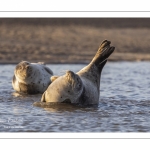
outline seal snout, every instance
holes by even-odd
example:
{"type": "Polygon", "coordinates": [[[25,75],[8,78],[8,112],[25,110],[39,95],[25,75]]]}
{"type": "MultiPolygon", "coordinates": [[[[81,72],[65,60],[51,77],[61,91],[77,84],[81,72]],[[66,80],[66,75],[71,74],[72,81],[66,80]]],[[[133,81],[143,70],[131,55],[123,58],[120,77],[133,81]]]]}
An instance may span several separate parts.
{"type": "Polygon", "coordinates": [[[26,77],[30,76],[32,69],[30,65],[30,63],[26,62],[22,62],[16,66],[16,71],[18,75],[26,78],[26,77]]]}
{"type": "Polygon", "coordinates": [[[75,75],[74,72],[70,71],[67,71],[66,74],[66,76],[73,78],[74,78],[75,75]]]}
{"type": "Polygon", "coordinates": [[[73,84],[75,79],[75,73],[71,71],[67,71],[65,75],[65,76],[69,83],[73,84]]]}

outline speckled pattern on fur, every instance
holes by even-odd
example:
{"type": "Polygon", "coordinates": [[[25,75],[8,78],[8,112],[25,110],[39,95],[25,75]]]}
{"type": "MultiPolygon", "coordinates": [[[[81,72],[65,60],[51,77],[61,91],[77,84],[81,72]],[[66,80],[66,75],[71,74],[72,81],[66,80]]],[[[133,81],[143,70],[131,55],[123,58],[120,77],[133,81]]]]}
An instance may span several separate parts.
{"type": "Polygon", "coordinates": [[[53,74],[52,70],[48,68],[45,64],[40,62],[38,63],[31,63],[26,61],[22,61],[17,65],[15,69],[13,78],[12,83],[13,88],[18,92],[20,92],[30,94],[34,94],[43,93],[47,88],[50,84],[51,83],[50,79],[53,74]]]}
{"type": "Polygon", "coordinates": [[[42,96],[41,101],[42,102],[69,102],[73,104],[81,104],[85,105],[94,104],[98,104],[99,102],[99,98],[100,80],[101,72],[103,68],[107,61],[107,59],[113,52],[115,48],[116,47],[110,46],[111,41],[104,40],[101,44],[96,54],[92,60],[87,66],[82,69],[77,73],[75,73],[71,71],[67,71],[65,75],[52,77],[53,81],[49,86],[42,96]]]}

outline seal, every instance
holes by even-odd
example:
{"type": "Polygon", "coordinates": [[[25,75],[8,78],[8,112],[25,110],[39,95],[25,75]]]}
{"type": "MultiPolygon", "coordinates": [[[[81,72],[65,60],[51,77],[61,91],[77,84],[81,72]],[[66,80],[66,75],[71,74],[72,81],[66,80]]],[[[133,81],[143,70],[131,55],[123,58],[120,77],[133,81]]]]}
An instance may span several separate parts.
{"type": "Polygon", "coordinates": [[[52,76],[51,79],[53,81],[42,95],[41,102],[62,102],[75,104],[90,105],[94,105],[99,103],[99,98],[100,94],[99,89],[100,91],[100,79],[102,70],[107,61],[108,57],[112,54],[115,48],[116,47],[110,46],[111,42],[106,40],[104,40],[99,47],[97,53],[89,64],[78,72],[76,73],[73,72],[68,70],[64,75],[60,76],[52,76]]]}
{"type": "Polygon", "coordinates": [[[50,85],[51,81],[50,79],[53,74],[52,70],[46,66],[43,62],[34,63],[26,62],[28,61],[23,61],[16,65],[14,72],[14,75],[12,81],[12,85],[15,91],[16,90],[18,92],[30,94],[36,94],[40,93],[43,94],[43,93],[47,88],[50,85]]]}

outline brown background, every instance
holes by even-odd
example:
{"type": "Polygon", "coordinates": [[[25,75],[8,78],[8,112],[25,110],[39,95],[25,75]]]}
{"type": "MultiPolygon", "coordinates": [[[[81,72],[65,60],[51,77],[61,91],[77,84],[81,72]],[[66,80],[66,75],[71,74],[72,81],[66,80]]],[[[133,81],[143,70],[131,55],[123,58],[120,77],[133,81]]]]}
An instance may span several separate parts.
{"type": "Polygon", "coordinates": [[[112,41],[112,45],[116,47],[115,52],[110,56],[109,61],[116,61],[125,60],[133,61],[150,60],[150,18],[0,18],[0,63],[17,63],[23,60],[34,62],[43,61],[47,63],[88,63],[92,59],[96,52],[101,42],[105,39],[112,41]]]}

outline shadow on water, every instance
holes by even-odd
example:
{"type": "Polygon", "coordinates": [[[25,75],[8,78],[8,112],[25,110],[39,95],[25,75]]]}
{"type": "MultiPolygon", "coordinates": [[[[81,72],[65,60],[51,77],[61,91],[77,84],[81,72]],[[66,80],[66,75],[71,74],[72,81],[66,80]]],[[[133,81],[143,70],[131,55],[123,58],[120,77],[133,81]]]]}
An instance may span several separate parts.
{"type": "Polygon", "coordinates": [[[79,104],[63,103],[46,102],[35,102],[34,101],[33,106],[40,107],[44,108],[46,111],[51,112],[58,112],[67,111],[72,112],[80,110],[81,111],[92,111],[98,109],[98,105],[88,105],[84,106],[79,104]]]}

